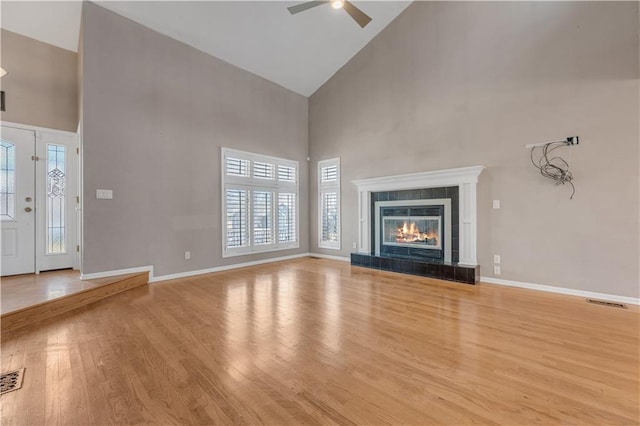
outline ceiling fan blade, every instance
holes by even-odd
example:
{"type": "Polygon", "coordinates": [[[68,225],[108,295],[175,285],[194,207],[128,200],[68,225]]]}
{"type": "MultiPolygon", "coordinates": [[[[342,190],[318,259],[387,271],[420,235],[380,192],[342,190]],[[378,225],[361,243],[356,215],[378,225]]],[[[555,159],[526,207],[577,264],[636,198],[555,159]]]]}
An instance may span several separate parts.
{"type": "Polygon", "coordinates": [[[373,19],[370,17],[350,2],[345,0],[343,8],[359,25],[363,28],[373,19]]]}
{"type": "Polygon", "coordinates": [[[321,5],[329,2],[329,0],[323,0],[319,1],[311,1],[292,6],[287,8],[292,15],[321,5]]]}

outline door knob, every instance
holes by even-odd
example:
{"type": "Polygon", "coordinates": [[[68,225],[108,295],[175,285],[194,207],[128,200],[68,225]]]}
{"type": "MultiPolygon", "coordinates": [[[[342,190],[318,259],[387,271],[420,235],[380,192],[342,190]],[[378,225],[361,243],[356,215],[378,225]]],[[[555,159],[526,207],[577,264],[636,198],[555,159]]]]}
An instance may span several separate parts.
{"type": "Polygon", "coordinates": [[[25,210],[25,212],[31,212],[32,210],[32,208],[31,207],[27,207],[23,210],[25,210]]]}

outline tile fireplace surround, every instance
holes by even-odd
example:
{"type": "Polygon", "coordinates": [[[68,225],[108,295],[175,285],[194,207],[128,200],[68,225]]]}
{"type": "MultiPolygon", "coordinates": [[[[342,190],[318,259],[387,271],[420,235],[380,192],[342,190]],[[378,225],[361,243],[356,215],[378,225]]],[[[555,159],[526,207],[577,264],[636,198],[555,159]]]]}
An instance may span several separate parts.
{"type": "Polygon", "coordinates": [[[480,269],[477,262],[477,184],[480,173],[484,170],[484,165],[467,167],[359,180],[353,181],[358,190],[359,221],[358,232],[358,251],[350,256],[352,265],[422,276],[471,284],[478,283],[480,276],[480,269]],[[457,214],[452,215],[454,222],[457,218],[457,245],[453,245],[454,253],[457,249],[458,261],[444,260],[417,259],[411,257],[381,256],[374,245],[375,234],[372,227],[375,215],[372,193],[420,190],[444,191],[452,187],[457,187],[458,205],[457,214]]]}

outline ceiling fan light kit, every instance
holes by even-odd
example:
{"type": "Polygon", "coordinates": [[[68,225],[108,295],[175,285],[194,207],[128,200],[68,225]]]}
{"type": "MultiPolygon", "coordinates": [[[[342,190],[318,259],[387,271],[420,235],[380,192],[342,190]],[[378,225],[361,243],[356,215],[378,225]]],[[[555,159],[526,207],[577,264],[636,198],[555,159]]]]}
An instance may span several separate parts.
{"type": "Polygon", "coordinates": [[[288,7],[289,12],[293,15],[324,4],[329,3],[333,9],[343,9],[363,28],[373,19],[370,17],[357,7],[347,0],[329,0],[319,1],[315,1],[311,1],[288,7]]]}

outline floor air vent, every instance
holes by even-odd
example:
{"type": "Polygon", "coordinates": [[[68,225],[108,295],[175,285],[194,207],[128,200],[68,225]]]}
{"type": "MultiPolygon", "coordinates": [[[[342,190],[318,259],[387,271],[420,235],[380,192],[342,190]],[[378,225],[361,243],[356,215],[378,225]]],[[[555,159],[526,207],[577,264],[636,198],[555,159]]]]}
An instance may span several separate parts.
{"type": "Polygon", "coordinates": [[[22,385],[24,373],[24,368],[18,370],[6,373],[0,374],[0,395],[9,392],[20,389],[22,385]]]}
{"type": "Polygon", "coordinates": [[[605,301],[593,299],[587,299],[588,304],[589,303],[607,306],[613,307],[626,309],[628,307],[625,305],[620,303],[605,301]]]}

